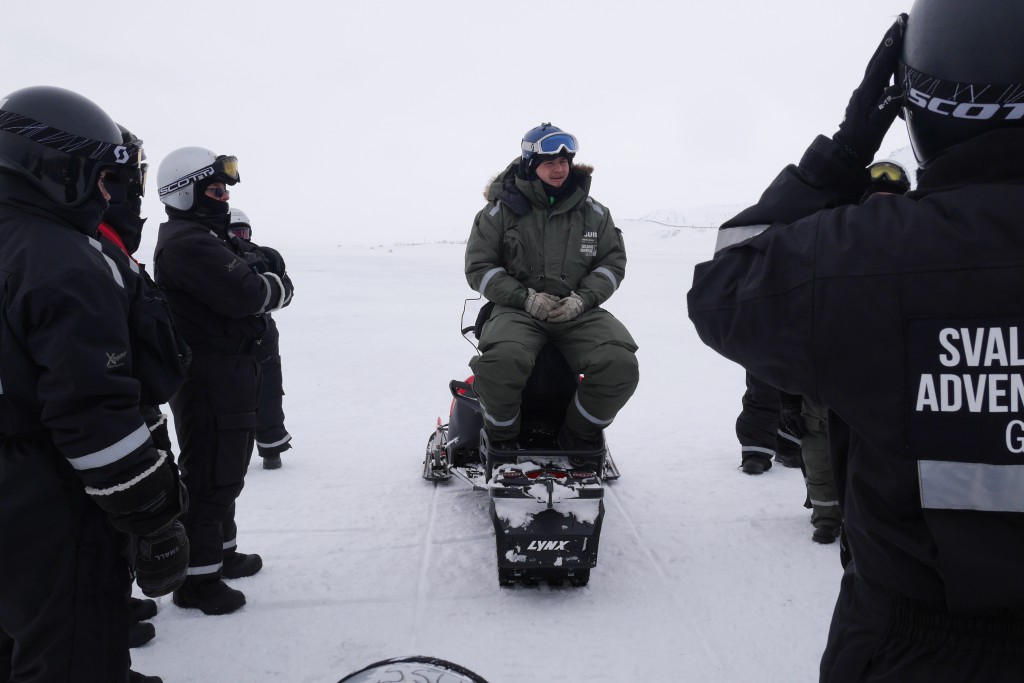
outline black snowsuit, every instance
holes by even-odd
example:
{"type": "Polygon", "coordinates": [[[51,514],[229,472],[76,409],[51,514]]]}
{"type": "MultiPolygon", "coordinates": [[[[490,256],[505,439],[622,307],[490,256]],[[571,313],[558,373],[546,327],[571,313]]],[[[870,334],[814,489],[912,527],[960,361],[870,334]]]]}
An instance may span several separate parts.
{"type": "Polygon", "coordinates": [[[242,258],[239,250],[227,236],[227,215],[209,218],[170,210],[171,218],[160,226],[154,261],[156,281],[168,298],[177,327],[192,351],[192,361],[185,384],[170,402],[174,416],[184,482],[189,494],[189,510],[185,523],[191,545],[189,580],[219,580],[224,556],[236,550],[236,530],[233,505],[242,489],[253,446],[261,368],[254,351],[266,329],[265,312],[278,309],[290,301],[290,292],[275,275],[253,273],[242,258]]]}
{"type": "MultiPolygon", "coordinates": [[[[280,337],[276,322],[269,312],[265,316],[267,328],[255,352],[260,362],[262,375],[258,401],[255,440],[259,455],[263,457],[278,455],[291,448],[291,437],[284,424],[283,398],[284,394],[282,364],[279,345],[280,337]]],[[[265,273],[268,268],[265,260],[259,251],[259,246],[249,240],[233,237],[231,241],[234,248],[242,252],[251,269],[258,273],[265,273]]]]}
{"type": "Polygon", "coordinates": [[[715,259],[697,266],[688,300],[690,317],[705,343],[772,384],[827,405],[843,422],[830,420],[830,451],[852,562],[848,563],[821,668],[821,681],[1024,681],[1024,580],[1024,383],[1021,372],[1024,332],[1024,131],[996,130],[946,151],[921,176],[918,190],[906,196],[876,195],[856,206],[869,180],[830,139],[818,137],[798,166],[785,169],[754,206],[722,226],[715,259]]]}
{"type": "Polygon", "coordinates": [[[134,359],[129,328],[129,301],[122,278],[94,235],[100,218],[100,205],[89,202],[75,209],[60,208],[18,177],[0,173],[0,498],[0,681],[68,682],[127,681],[128,669],[128,602],[131,578],[125,553],[128,537],[113,526],[141,534],[153,533],[177,515],[177,480],[169,471],[173,464],[154,449],[139,409],[139,382],[132,376],[134,359]],[[110,507],[114,500],[145,493],[122,510],[110,507]],[[137,502],[154,506],[145,512],[134,508],[137,502]]]}
{"type": "Polygon", "coordinates": [[[280,336],[274,318],[269,313],[265,315],[267,322],[267,331],[263,336],[257,350],[257,356],[261,364],[262,380],[259,393],[257,413],[257,424],[255,436],[257,450],[261,457],[278,455],[291,447],[291,437],[284,424],[283,398],[284,394],[282,364],[279,345],[280,336]]]}

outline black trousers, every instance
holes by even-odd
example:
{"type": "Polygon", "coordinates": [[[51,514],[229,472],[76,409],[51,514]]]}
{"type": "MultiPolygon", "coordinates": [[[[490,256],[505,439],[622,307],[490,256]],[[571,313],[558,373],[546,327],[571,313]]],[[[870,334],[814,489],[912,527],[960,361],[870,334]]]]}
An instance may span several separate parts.
{"type": "Polygon", "coordinates": [[[736,421],[736,434],[741,446],[741,454],[743,459],[755,454],[764,456],[770,460],[776,455],[776,444],[780,415],[780,394],[779,390],[746,373],[746,390],[742,398],[742,410],[736,421]]]}
{"type": "Polygon", "coordinates": [[[1024,615],[978,618],[954,616],[937,607],[915,603],[872,587],[858,577],[852,562],[844,575],[820,669],[820,683],[1014,683],[1024,682],[1024,615]]]}
{"type": "Polygon", "coordinates": [[[256,446],[261,456],[278,454],[288,449],[291,438],[284,425],[283,399],[284,395],[282,365],[279,347],[279,334],[275,321],[268,315],[268,327],[255,352],[260,362],[262,375],[257,412],[256,446]]]}
{"type": "Polygon", "coordinates": [[[256,423],[256,409],[260,380],[260,365],[255,356],[248,352],[227,354],[209,353],[194,348],[189,375],[181,389],[170,401],[180,450],[179,462],[183,471],[182,479],[189,495],[189,507],[184,523],[190,542],[189,577],[220,578],[225,542],[233,546],[236,529],[234,520],[235,502],[244,487],[244,478],[253,449],[256,423]]]}
{"type": "Polygon", "coordinates": [[[35,439],[11,438],[0,440],[0,683],[63,683],[126,682],[130,663],[128,645],[130,574],[124,553],[128,538],[111,527],[106,516],[84,492],[84,485],[45,434],[35,439]]]}

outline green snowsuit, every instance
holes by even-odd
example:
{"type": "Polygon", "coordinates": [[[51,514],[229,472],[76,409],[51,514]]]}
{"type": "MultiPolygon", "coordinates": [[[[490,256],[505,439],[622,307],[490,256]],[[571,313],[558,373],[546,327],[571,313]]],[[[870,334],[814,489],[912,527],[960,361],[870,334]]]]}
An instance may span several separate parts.
{"type": "Polygon", "coordinates": [[[519,433],[521,394],[540,351],[550,339],[573,368],[585,376],[566,412],[565,427],[573,436],[594,441],[634,393],[638,381],[637,346],[623,324],[599,306],[619,287],[625,274],[626,255],[622,238],[607,209],[589,197],[591,167],[572,166],[571,189],[553,205],[539,180],[526,181],[515,175],[520,163],[516,160],[491,183],[485,195],[489,203],[477,215],[466,248],[465,272],[470,286],[496,305],[484,327],[477,356],[470,363],[475,375],[474,387],[484,409],[485,427],[493,441],[514,439],[519,433]],[[523,309],[530,288],[564,298],[574,291],[584,300],[585,310],[578,318],[560,324],[537,320],[523,309]]]}

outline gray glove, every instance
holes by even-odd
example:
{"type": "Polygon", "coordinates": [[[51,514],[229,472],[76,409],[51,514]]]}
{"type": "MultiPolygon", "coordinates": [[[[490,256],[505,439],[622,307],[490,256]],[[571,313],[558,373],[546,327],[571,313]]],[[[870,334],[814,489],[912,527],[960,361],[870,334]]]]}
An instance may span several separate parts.
{"type": "Polygon", "coordinates": [[[540,320],[548,320],[551,312],[558,305],[559,301],[556,297],[547,293],[539,293],[530,287],[528,296],[524,304],[524,309],[532,316],[540,320]]]}
{"type": "Polygon", "coordinates": [[[556,323],[569,321],[578,317],[585,310],[585,304],[582,298],[576,292],[571,292],[570,296],[562,298],[558,301],[558,305],[548,313],[548,322],[556,323]]]}

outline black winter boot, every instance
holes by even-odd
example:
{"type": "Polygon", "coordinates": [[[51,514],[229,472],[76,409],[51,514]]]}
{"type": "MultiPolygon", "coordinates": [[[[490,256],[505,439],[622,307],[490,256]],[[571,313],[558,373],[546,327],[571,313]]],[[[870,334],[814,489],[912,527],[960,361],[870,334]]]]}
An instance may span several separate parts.
{"type": "Polygon", "coordinates": [[[157,613],[157,605],[155,601],[151,599],[142,599],[130,597],[130,618],[131,622],[140,622],[153,618],[157,613]]]}
{"type": "Polygon", "coordinates": [[[741,468],[744,473],[752,475],[759,475],[771,468],[772,462],[767,456],[756,453],[744,453],[741,468]]]}
{"type": "Polygon", "coordinates": [[[235,551],[224,556],[221,573],[223,578],[230,579],[237,579],[251,576],[257,573],[262,569],[263,563],[260,555],[254,553],[250,554],[246,554],[235,551]]]}
{"type": "Polygon", "coordinates": [[[281,468],[282,462],[280,454],[275,453],[261,456],[263,461],[262,468],[266,470],[273,470],[281,468]]]}
{"type": "Polygon", "coordinates": [[[155,627],[150,622],[141,621],[131,623],[129,629],[129,648],[135,648],[139,647],[152,640],[155,636],[155,627]]]}
{"type": "Polygon", "coordinates": [[[189,577],[178,591],[173,592],[173,601],[175,605],[184,608],[195,608],[208,615],[220,615],[232,613],[242,607],[246,602],[245,596],[241,591],[231,588],[219,578],[201,578],[189,577]]]}
{"type": "Polygon", "coordinates": [[[162,678],[155,676],[148,676],[132,670],[129,671],[128,683],[163,683],[162,678]]]}
{"type": "Polygon", "coordinates": [[[824,523],[817,526],[812,535],[812,540],[817,543],[824,544],[831,544],[837,539],[840,534],[840,527],[824,523]]]}

